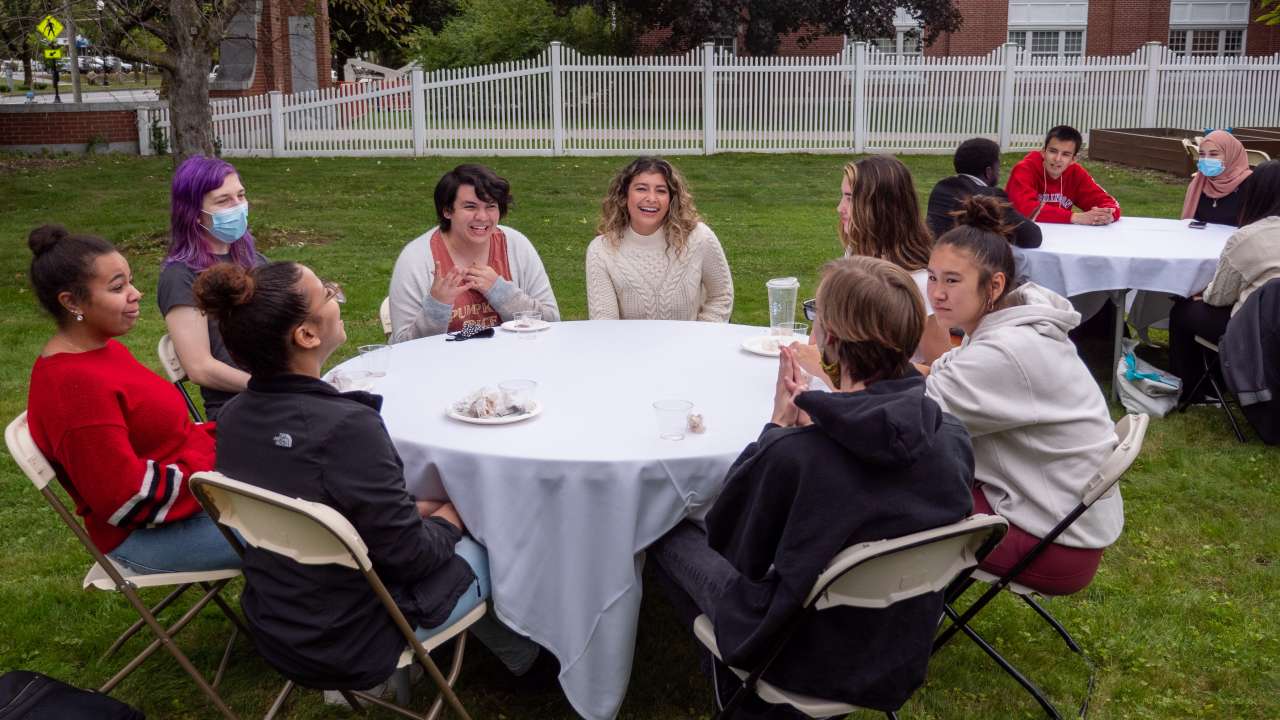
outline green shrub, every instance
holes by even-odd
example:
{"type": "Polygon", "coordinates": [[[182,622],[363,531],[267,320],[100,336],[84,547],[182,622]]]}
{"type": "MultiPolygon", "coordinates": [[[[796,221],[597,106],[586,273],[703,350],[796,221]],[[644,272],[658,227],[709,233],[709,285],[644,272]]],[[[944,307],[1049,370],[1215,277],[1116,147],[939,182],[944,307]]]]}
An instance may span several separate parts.
{"type": "Polygon", "coordinates": [[[42,82],[34,82],[34,86],[36,90],[44,90],[49,87],[48,83],[42,82]]]}
{"type": "Polygon", "coordinates": [[[449,19],[438,33],[421,26],[407,37],[404,43],[407,55],[428,70],[461,67],[532,58],[543,52],[551,41],[558,41],[585,54],[616,54],[626,45],[627,29],[612,29],[608,19],[595,12],[590,5],[580,5],[561,16],[548,0],[461,0],[458,14],[449,19]]]}

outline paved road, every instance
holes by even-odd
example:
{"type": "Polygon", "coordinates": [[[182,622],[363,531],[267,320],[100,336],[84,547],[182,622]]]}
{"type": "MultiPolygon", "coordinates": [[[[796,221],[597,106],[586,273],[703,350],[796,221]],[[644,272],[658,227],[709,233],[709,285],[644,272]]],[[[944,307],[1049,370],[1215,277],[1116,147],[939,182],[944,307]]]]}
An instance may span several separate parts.
{"type": "MultiPolygon", "coordinates": [[[[154,101],[158,99],[156,89],[134,89],[133,90],[82,92],[82,102],[131,102],[154,101]]],[[[8,94],[0,98],[0,104],[21,104],[26,102],[25,96],[8,94]]],[[[34,102],[40,104],[53,103],[54,94],[35,95],[34,102]]],[[[62,104],[69,104],[73,96],[70,90],[66,90],[62,92],[62,104]]]]}

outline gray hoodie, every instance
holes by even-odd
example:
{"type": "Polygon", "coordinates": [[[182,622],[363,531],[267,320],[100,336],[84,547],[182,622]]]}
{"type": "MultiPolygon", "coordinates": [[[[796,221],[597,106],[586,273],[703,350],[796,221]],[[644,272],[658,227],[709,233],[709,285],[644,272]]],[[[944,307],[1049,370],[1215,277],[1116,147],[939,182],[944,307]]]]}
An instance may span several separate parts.
{"type": "MultiPolygon", "coordinates": [[[[926,381],[926,394],[963,423],[971,434],[976,466],[975,475],[993,509],[1011,523],[1036,536],[1043,537],[1078,504],[1089,480],[1118,443],[1102,392],[1066,334],[1080,323],[1080,316],[1063,297],[1030,282],[1011,292],[1001,309],[987,315],[963,343],[934,362],[926,381]]],[[[1119,490],[1100,500],[1058,538],[1059,544],[1082,548],[1103,548],[1115,542],[1123,527],[1123,506],[1119,490]]]]}

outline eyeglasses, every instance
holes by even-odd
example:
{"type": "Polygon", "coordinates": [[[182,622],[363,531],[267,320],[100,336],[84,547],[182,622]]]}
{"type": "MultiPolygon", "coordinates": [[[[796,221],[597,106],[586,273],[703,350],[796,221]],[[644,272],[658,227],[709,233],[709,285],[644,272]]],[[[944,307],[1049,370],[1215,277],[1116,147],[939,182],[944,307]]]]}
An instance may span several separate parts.
{"type": "Polygon", "coordinates": [[[807,321],[814,322],[817,316],[816,307],[816,299],[809,299],[802,302],[803,313],[807,321]]]}
{"type": "Polygon", "coordinates": [[[341,287],[338,283],[332,281],[322,280],[322,284],[325,294],[324,302],[331,300],[335,300],[340,304],[344,304],[346,299],[343,291],[341,287]]]}

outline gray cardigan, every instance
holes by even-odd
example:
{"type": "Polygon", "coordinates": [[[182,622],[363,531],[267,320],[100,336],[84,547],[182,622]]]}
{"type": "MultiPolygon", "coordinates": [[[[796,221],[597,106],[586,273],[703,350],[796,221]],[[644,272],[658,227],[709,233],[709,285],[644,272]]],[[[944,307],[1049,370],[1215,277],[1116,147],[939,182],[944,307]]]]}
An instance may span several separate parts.
{"type": "MultiPolygon", "coordinates": [[[[430,247],[431,238],[438,228],[434,227],[408,243],[402,251],[394,267],[389,292],[392,331],[390,342],[397,343],[446,332],[453,307],[430,296],[435,264],[430,247]]],[[[540,310],[545,321],[559,321],[560,313],[546,271],[536,250],[526,236],[510,227],[499,225],[507,240],[507,254],[512,280],[508,281],[500,277],[486,295],[486,299],[504,321],[512,319],[517,311],[540,310]]]]}

